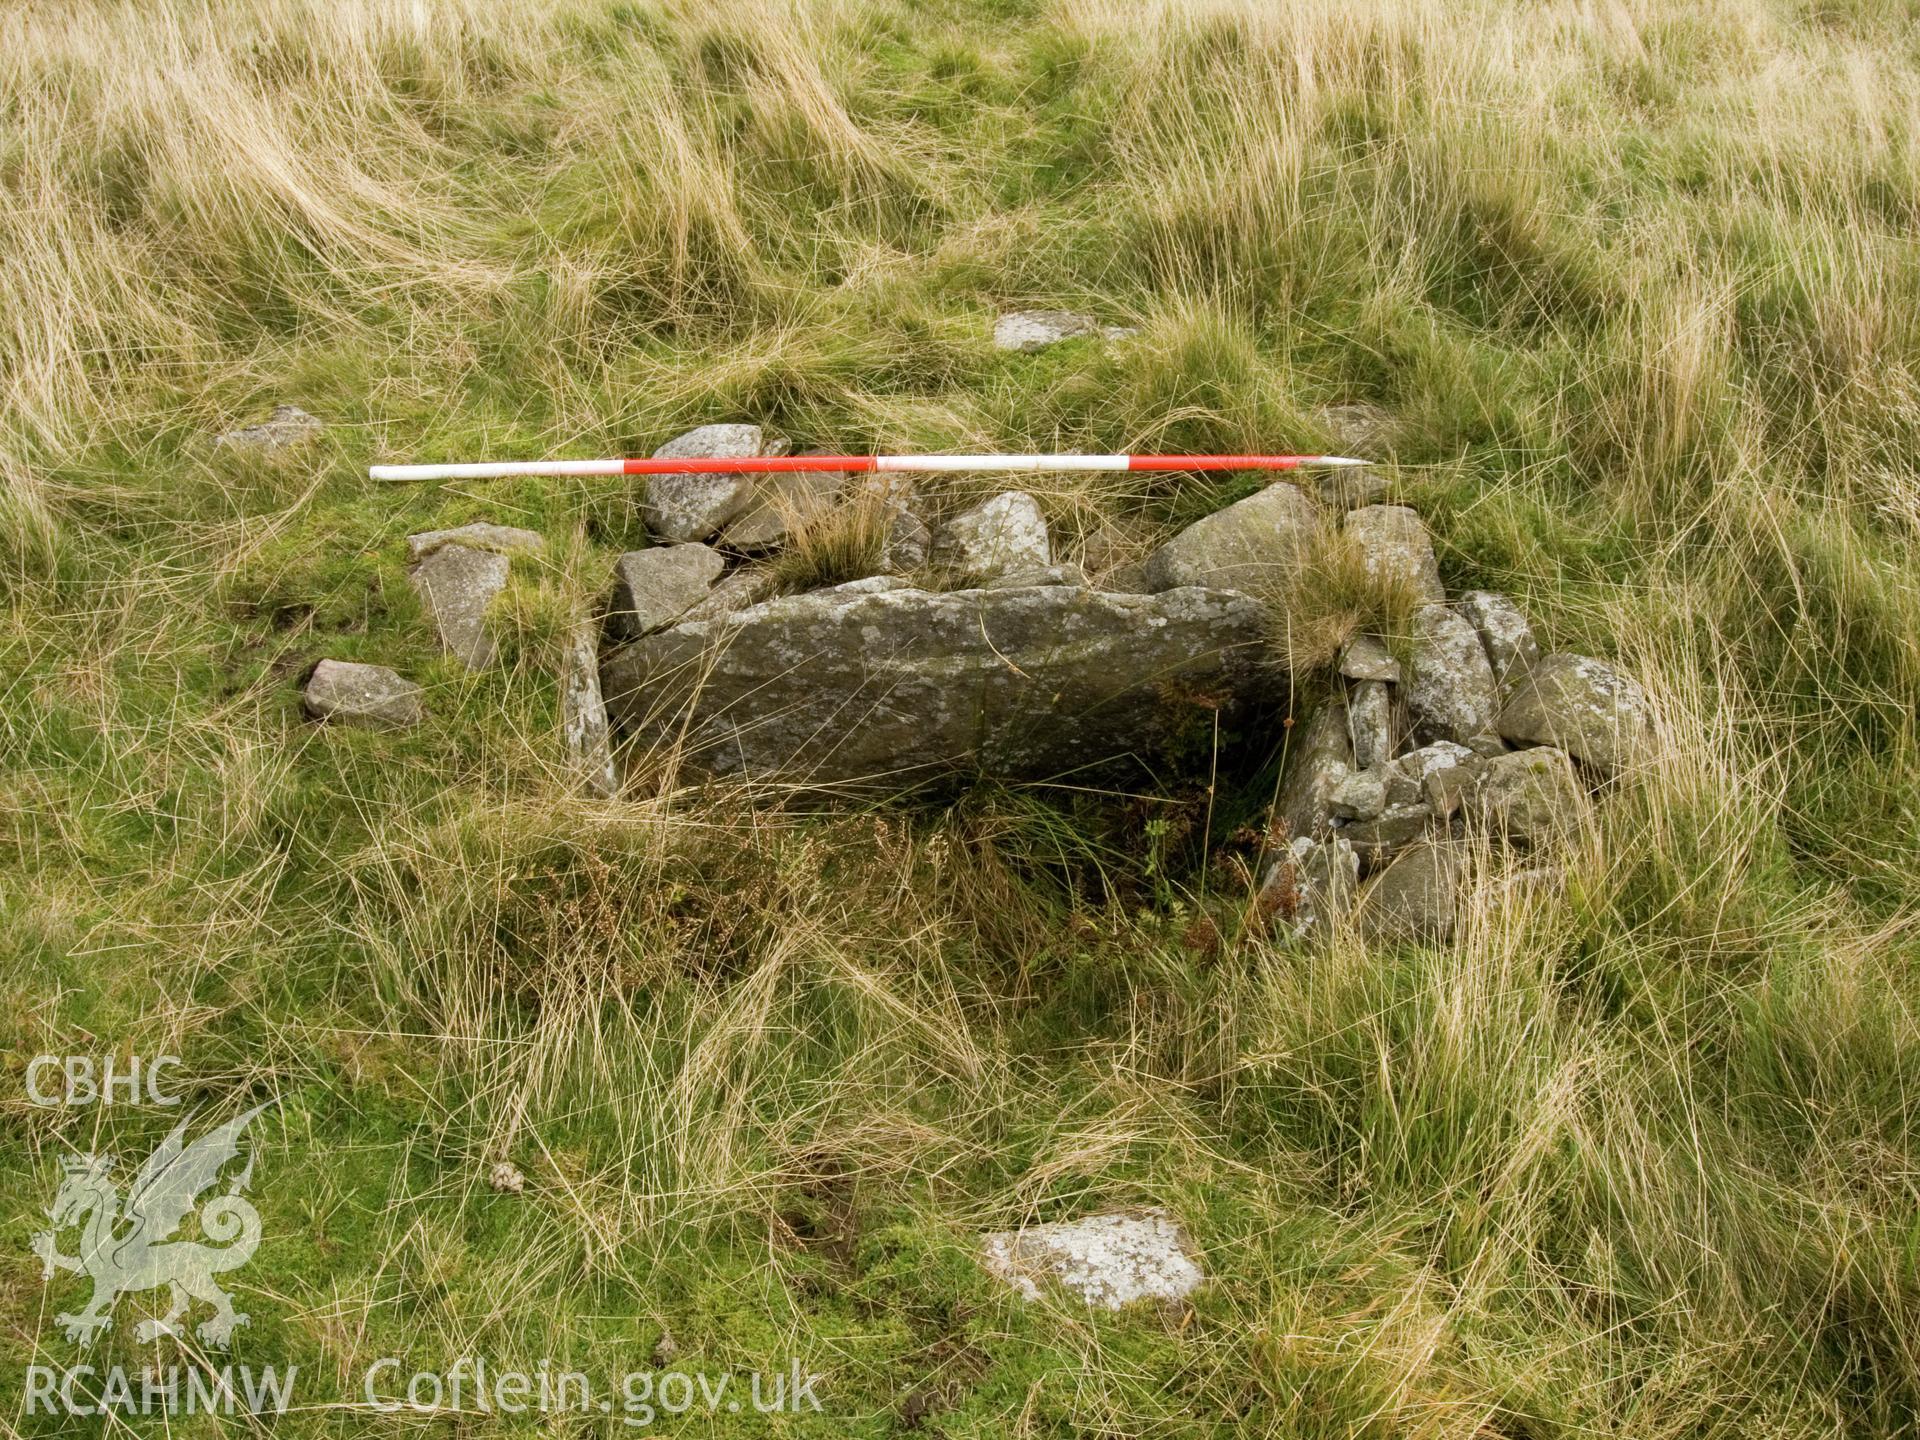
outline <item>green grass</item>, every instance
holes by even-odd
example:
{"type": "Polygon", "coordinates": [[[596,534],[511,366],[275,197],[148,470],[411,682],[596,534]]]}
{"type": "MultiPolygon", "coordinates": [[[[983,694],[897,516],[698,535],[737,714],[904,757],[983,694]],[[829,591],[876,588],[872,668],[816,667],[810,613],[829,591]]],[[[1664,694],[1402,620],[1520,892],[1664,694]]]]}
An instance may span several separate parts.
{"type": "MultiPolygon", "coordinates": [[[[266,1240],[238,1281],[238,1361],[300,1365],[304,1409],[281,1434],[623,1433],[617,1418],[436,1420],[341,1410],[371,1358],[643,1371],[669,1331],[682,1369],[821,1371],[821,1417],[685,1421],[723,1433],[1058,1435],[1911,1436],[1920,1407],[1920,1044],[1913,916],[1920,911],[1920,506],[1914,90],[1920,38],[1905,6],[1748,0],[1668,7],[1041,3],[377,4],[228,3],[20,7],[0,22],[0,1252],[0,1425],[30,1436],[117,1428],[21,1413],[22,1367],[79,1359],[50,1321],[83,1287],[43,1283],[28,1247],[69,1151],[149,1152],[172,1112],[34,1108],[22,1088],[34,1054],[181,1054],[190,1097],[280,1096],[254,1171],[266,1240]],[[1486,900],[1451,948],[1285,950],[1241,925],[1281,737],[1246,737],[1213,804],[1190,787],[1118,802],[999,786],[840,813],[684,790],[601,806],[570,795],[549,659],[569,612],[643,532],[622,481],[409,488],[366,481],[373,459],[642,453],[698,422],[753,419],[808,449],[1325,450],[1330,405],[1378,406],[1393,494],[1429,517],[1450,587],[1509,590],[1553,645],[1613,657],[1646,679],[1659,710],[1660,760],[1616,789],[1557,893],[1486,900]],[[973,1263],[979,1231],[1124,1204],[1163,1204],[1192,1228],[1210,1279],[1189,1310],[1108,1315],[1011,1301],[973,1263]],[[499,669],[469,676],[441,657],[404,577],[404,535],[479,518],[540,529],[546,557],[516,560],[499,669]],[[322,656],[392,664],[427,687],[428,721],[398,736],[308,726],[296,682],[322,656]],[[1000,355],[990,321],[1008,304],[1068,305],[1142,330],[1135,341],[1000,355]],[[270,462],[204,444],[288,400],[329,421],[317,445],[270,462]],[[484,1183],[502,1156],[528,1176],[517,1198],[484,1183]]],[[[1059,536],[1164,534],[1237,496],[1190,478],[1084,476],[1039,494],[1059,536]]],[[[1344,580],[1314,598],[1319,639],[1396,605],[1344,580]]],[[[128,1300],[104,1355],[138,1366],[128,1300]]]]}

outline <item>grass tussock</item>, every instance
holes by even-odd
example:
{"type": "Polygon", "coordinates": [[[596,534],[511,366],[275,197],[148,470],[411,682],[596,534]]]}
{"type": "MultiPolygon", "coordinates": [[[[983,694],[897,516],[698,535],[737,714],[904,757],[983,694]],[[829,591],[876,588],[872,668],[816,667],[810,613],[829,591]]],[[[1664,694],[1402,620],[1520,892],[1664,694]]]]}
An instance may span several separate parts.
{"type": "MultiPolygon", "coordinates": [[[[246,1351],[337,1386],[279,1428],[326,1435],[372,1356],[540,1358],[609,1373],[649,1368],[666,1332],[688,1370],[818,1369],[832,1433],[1556,1436],[1909,1435],[1920,1410],[1920,1270],[1915,1266],[1920,653],[1917,63],[1903,6],[1738,0],[1703,6],[1067,0],[973,8],[872,0],[662,4],[164,0],[10,7],[0,21],[0,997],[0,1055],[180,1053],[188,1097],[280,1096],[254,1183],[268,1241],[248,1271],[246,1351]],[[636,453],[702,421],[756,420],[805,450],[1331,450],[1355,420],[1435,531],[1447,584],[1512,592],[1552,646],[1614,657],[1650,687],[1660,743],[1570,843],[1558,883],[1487,886],[1451,947],[1283,949],[1250,915],[1278,736],[1241,736],[1215,785],[1124,796],[996,785],[864,808],[660,781],[618,805],[573,793],[552,663],[641,524],[621,482],[370,485],[370,459],[636,453]],[[1188,1223],[1210,1278],[1187,1311],[1109,1315],[1009,1300],[974,1263],[979,1230],[1147,1203],[1188,1223]],[[405,535],[483,518],[542,531],[492,615],[501,663],[468,673],[441,655],[405,577],[405,535]],[[424,687],[425,723],[404,734],[306,724],[297,679],[323,656],[395,666],[424,687]],[[991,348],[991,315],[1012,304],[1076,307],[1139,333],[1013,357],[991,348]],[[323,436],[271,459],[206,443],[288,401],[325,418],[323,436]],[[523,1196],[486,1189],[500,1158],[526,1173],[523,1196]]],[[[1087,475],[1036,490],[1064,557],[1113,571],[1243,491],[1194,478],[1087,475]]],[[[10,1057],[0,1147],[13,1214],[37,1214],[65,1153],[149,1154],[173,1114],[29,1105],[10,1057]]],[[[1275,651],[1305,675],[1357,630],[1400,636],[1410,608],[1329,537],[1276,600],[1275,651]]],[[[800,521],[781,574],[794,587],[870,574],[885,512],[860,503],[800,521]]],[[[70,1360],[30,1263],[0,1287],[10,1365],[70,1360]]],[[[103,1354],[143,1366],[130,1297],[103,1354]]],[[[937,513],[986,493],[959,479],[926,495],[937,513]]]]}

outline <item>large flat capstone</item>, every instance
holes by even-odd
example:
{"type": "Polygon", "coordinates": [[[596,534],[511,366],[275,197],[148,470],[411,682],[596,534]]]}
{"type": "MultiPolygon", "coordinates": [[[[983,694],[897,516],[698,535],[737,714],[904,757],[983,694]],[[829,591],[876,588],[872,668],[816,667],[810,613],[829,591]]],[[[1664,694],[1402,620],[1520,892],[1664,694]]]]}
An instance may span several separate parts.
{"type": "Polygon", "coordinates": [[[1286,694],[1286,680],[1273,663],[1260,605],[1240,593],[1191,587],[1150,595],[1110,594],[1071,584],[933,593],[908,587],[885,590],[846,588],[766,601],[720,618],[687,622],[614,651],[602,666],[605,697],[616,724],[646,744],[685,741],[687,761],[712,774],[819,784],[898,779],[933,770],[977,768],[1004,777],[1042,777],[1184,756],[1204,765],[1218,705],[1232,718],[1264,710],[1286,694]]]}

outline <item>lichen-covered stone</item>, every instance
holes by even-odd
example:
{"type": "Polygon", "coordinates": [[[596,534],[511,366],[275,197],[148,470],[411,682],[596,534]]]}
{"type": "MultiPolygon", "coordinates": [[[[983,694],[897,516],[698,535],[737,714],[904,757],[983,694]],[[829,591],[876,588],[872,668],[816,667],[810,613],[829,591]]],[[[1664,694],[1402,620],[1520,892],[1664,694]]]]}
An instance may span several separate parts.
{"type": "Polygon", "coordinates": [[[564,659],[560,678],[563,732],[570,760],[583,790],[601,799],[614,798],[619,788],[612,755],[610,723],[601,689],[594,627],[589,620],[575,625],[564,659]]]}
{"type": "Polygon", "coordinates": [[[760,566],[748,566],[737,570],[719,582],[702,599],[681,615],[678,623],[685,624],[717,620],[755,606],[774,597],[779,589],[778,579],[770,569],[760,566]]]}
{"type": "Polygon", "coordinates": [[[1528,847],[1542,846],[1571,833],[1585,817],[1591,804],[1567,753],[1552,747],[1540,746],[1503,755],[1478,763],[1479,782],[1471,797],[1474,811],[1491,833],[1528,847]]]}
{"type": "Polygon", "coordinates": [[[1287,745],[1283,776],[1276,809],[1290,836],[1323,840],[1330,832],[1332,790],[1352,769],[1354,759],[1344,696],[1334,695],[1321,702],[1304,721],[1297,722],[1287,745]]]}
{"type": "Polygon", "coordinates": [[[927,563],[931,542],[931,533],[925,524],[913,510],[902,508],[892,517],[883,547],[882,562],[885,569],[896,574],[918,569],[927,563]]]}
{"type": "Polygon", "coordinates": [[[1366,570],[1374,578],[1404,586],[1415,598],[1431,603],[1445,599],[1431,538],[1425,524],[1416,512],[1405,506],[1369,505],[1351,511],[1346,518],[1343,532],[1359,545],[1366,570]]]}
{"type": "Polygon", "coordinates": [[[1353,762],[1356,768],[1363,770],[1382,764],[1392,755],[1395,744],[1391,696],[1386,683],[1378,681],[1362,681],[1351,688],[1348,702],[1349,724],[1353,745],[1353,762]]]}
{"type": "Polygon", "coordinates": [[[1498,689],[1489,660],[1472,625],[1448,607],[1436,604],[1422,607],[1415,615],[1410,681],[1406,693],[1415,735],[1422,740],[1448,739],[1460,743],[1493,727],[1498,705],[1498,689]]]}
{"type": "Polygon", "coordinates": [[[1498,717],[1497,733],[1513,743],[1554,745],[1605,774],[1613,774],[1645,757],[1652,743],[1651,712],[1644,690],[1637,682],[1599,659],[1557,652],[1541,659],[1521,681],[1498,717]]]}
{"type": "Polygon", "coordinates": [[[489,667],[496,655],[496,646],[484,623],[488,606],[507,584],[510,566],[507,555],[456,544],[443,544],[412,567],[408,577],[435,626],[443,648],[472,670],[489,667]]]}
{"type": "Polygon", "coordinates": [[[1344,824],[1338,831],[1370,869],[1377,869],[1384,861],[1427,836],[1433,824],[1434,816],[1423,800],[1407,804],[1392,804],[1372,818],[1344,824]]]}
{"type": "Polygon", "coordinates": [[[1313,501],[1296,487],[1283,480],[1188,526],[1154,552],[1146,563],[1146,579],[1155,592],[1187,585],[1234,590],[1265,597],[1277,593],[1299,564],[1307,546],[1320,527],[1320,515],[1313,501]]]}
{"type": "Polygon", "coordinates": [[[997,318],[994,330],[994,343],[997,349],[1025,353],[1030,353],[1067,340],[1096,336],[1111,339],[1127,338],[1137,332],[1131,327],[1105,325],[1088,316],[1063,310],[1030,310],[1005,313],[997,318]]]}
{"type": "Polygon", "coordinates": [[[725,527],[720,542],[731,551],[758,553],[778,548],[790,539],[795,528],[813,524],[835,507],[845,478],[837,471],[792,471],[756,476],[745,512],[725,527]]]}
{"type": "Polygon", "coordinates": [[[912,589],[853,593],[825,591],[767,601],[714,621],[690,621],[631,643],[607,659],[602,675],[609,704],[625,731],[645,738],[686,738],[692,763],[713,773],[826,784],[869,780],[892,786],[918,773],[955,768],[1009,776],[1044,776],[1099,768],[1135,770],[1139,761],[1166,756],[1200,763],[1212,737],[1216,703],[1231,724],[1267,711],[1285,692],[1285,681],[1269,664],[1262,611],[1243,595],[1192,588],[1152,597],[1107,595],[1071,585],[933,593],[912,589]]]}
{"type": "Polygon", "coordinates": [[[545,538],[535,531],[483,522],[477,522],[459,527],[411,534],[407,537],[408,559],[416,562],[443,546],[451,544],[504,553],[538,553],[545,548],[545,538]]]}
{"type": "Polygon", "coordinates": [[[325,428],[320,420],[296,406],[283,404],[275,407],[268,421],[223,433],[213,441],[216,448],[247,449],[270,453],[281,451],[317,438],[325,428]]]}
{"type": "Polygon", "coordinates": [[[423,714],[421,687],[386,667],[327,659],[318,662],[303,691],[303,706],[312,719],[387,728],[406,728],[418,724],[423,714]]]}
{"type": "MultiPolygon", "coordinates": [[[[708,540],[748,509],[755,496],[755,477],[748,475],[718,475],[676,472],[649,476],[642,516],[650,533],[666,544],[708,540]]],[[[654,451],[654,459],[704,459],[785,455],[787,442],[768,436],[761,426],[750,424],[717,424],[702,426],[674,438],[654,451]]]]}
{"type": "Polygon", "coordinates": [[[1460,847],[1443,839],[1418,842],[1403,850],[1362,888],[1354,909],[1354,926],[1365,939],[1375,943],[1450,940],[1455,927],[1459,897],[1467,876],[1467,859],[1460,847]]]}
{"type": "Polygon", "coordinates": [[[609,627],[618,638],[633,638],[673,623],[707,596],[726,568],[723,558],[709,546],[697,543],[657,546],[622,554],[614,564],[615,581],[608,611],[609,627]]]}
{"type": "Polygon", "coordinates": [[[1204,1280],[1183,1230],[1162,1211],[1094,1215],[1075,1221],[1031,1226],[983,1237],[986,1269],[1029,1301],[1040,1299],[1042,1282],[1057,1284],[1090,1306],[1114,1311],[1142,1299],[1164,1302],[1183,1300],[1204,1280]]]}
{"type": "Polygon", "coordinates": [[[1286,934],[1303,939],[1326,934],[1344,921],[1351,909],[1358,886],[1359,860],[1349,842],[1338,836],[1319,842],[1303,836],[1293,838],[1268,871],[1257,897],[1258,909],[1286,934]]]}
{"type": "Polygon", "coordinates": [[[1376,819],[1384,812],[1387,802],[1386,776],[1382,767],[1352,770],[1333,785],[1329,795],[1330,808],[1335,816],[1343,819],[1364,821],[1376,819]]]}
{"type": "Polygon", "coordinates": [[[1525,614],[1505,595],[1487,591],[1472,591],[1459,601],[1459,610],[1478,633],[1496,679],[1501,685],[1511,685],[1521,678],[1541,657],[1541,650],[1525,614]]]}
{"type": "Polygon", "coordinates": [[[1471,767],[1477,757],[1469,747],[1448,741],[1438,741],[1408,752],[1392,761],[1386,768],[1389,806],[1406,806],[1427,802],[1428,781],[1444,770],[1471,767]]]}
{"type": "Polygon", "coordinates": [[[1354,635],[1341,649],[1337,663],[1338,672],[1348,679],[1378,681],[1398,685],[1403,681],[1402,666],[1378,637],[1362,633],[1354,635]]]}
{"type": "Polygon", "coordinates": [[[1030,570],[1045,569],[1051,562],[1048,530],[1037,501],[1023,491],[1003,492],[951,518],[935,535],[931,551],[931,561],[968,580],[982,581],[1030,570]]]}

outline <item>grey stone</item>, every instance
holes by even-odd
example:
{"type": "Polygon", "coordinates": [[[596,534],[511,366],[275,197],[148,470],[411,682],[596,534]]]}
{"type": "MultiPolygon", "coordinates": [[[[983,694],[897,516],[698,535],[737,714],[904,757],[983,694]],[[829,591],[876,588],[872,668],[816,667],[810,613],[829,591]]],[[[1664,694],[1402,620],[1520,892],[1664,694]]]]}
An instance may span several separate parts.
{"type": "MultiPolygon", "coordinates": [[[[642,516],[651,534],[668,544],[707,540],[750,507],[756,493],[752,475],[714,475],[680,472],[650,476],[642,516]]],[[[683,459],[777,456],[787,452],[787,442],[769,437],[758,424],[716,424],[699,427],[667,442],[654,452],[654,458],[683,459]]]]}
{"type": "Polygon", "coordinates": [[[1404,506],[1370,505],[1352,511],[1346,516],[1344,533],[1359,543],[1366,570],[1374,579],[1403,586],[1417,599],[1434,603],[1445,598],[1431,539],[1424,523],[1416,512],[1404,506]]]}
{"type": "Polygon", "coordinates": [[[893,517],[883,548],[882,563],[889,572],[899,573],[914,570],[926,564],[932,537],[927,526],[912,510],[902,509],[893,517]]]}
{"type": "Polygon", "coordinates": [[[1477,758],[1470,748],[1453,742],[1439,741],[1408,752],[1386,766],[1389,806],[1408,806],[1427,803],[1429,780],[1444,770],[1459,767],[1471,767],[1477,758]]]}
{"type": "Polygon", "coordinates": [[[560,678],[563,732],[571,763],[585,792],[605,800],[618,794],[618,780],[612,756],[610,724],[600,684],[595,625],[585,620],[575,626],[564,660],[560,678]]]}
{"type": "Polygon", "coordinates": [[[1362,681],[1352,687],[1349,696],[1349,725],[1352,737],[1354,765],[1363,770],[1383,763],[1391,757],[1395,741],[1391,697],[1386,685],[1379,681],[1362,681]]]}
{"type": "Polygon", "coordinates": [[[1202,1284],[1204,1276],[1191,1254],[1191,1245],[1182,1228],[1161,1211],[1150,1209],[1139,1212],[1105,1214],[986,1235],[983,1242],[986,1269],[1029,1301],[1040,1299],[1042,1281],[1057,1284],[1091,1307],[1115,1311],[1142,1299],[1164,1302],[1181,1300],[1202,1284]]]}
{"type": "Polygon", "coordinates": [[[1067,585],[1084,587],[1088,584],[1086,576],[1079,566],[1068,564],[1056,564],[997,576],[987,581],[983,588],[1015,588],[1026,586],[1067,585]]]}
{"type": "Polygon", "coordinates": [[[697,543],[657,546],[622,554],[614,564],[615,581],[608,611],[610,628],[619,638],[633,638],[672,623],[709,594],[726,567],[723,558],[708,546],[697,543]]]}
{"type": "Polygon", "coordinates": [[[805,527],[828,513],[835,506],[845,478],[840,472],[818,471],[791,471],[755,477],[746,512],[727,526],[720,541],[731,550],[753,553],[774,549],[788,542],[795,527],[805,527]]]}
{"type": "Polygon", "coordinates": [[[1090,317],[1073,312],[1057,310],[1031,310],[1006,313],[997,318],[994,329],[994,344],[1000,350],[1030,353],[1063,341],[1097,335],[1110,340],[1125,338],[1137,333],[1133,327],[1104,325],[1090,317]]]}
{"type": "Polygon", "coordinates": [[[314,719],[374,727],[405,728],[418,724],[423,715],[420,687],[386,667],[327,659],[318,663],[304,688],[303,701],[307,713],[314,719]]]}
{"type": "Polygon", "coordinates": [[[1392,414],[1380,406],[1361,401],[1326,405],[1314,412],[1314,421],[1332,436],[1340,453],[1362,459],[1376,459],[1391,449],[1396,423],[1392,414]]]}
{"type": "Polygon", "coordinates": [[[1397,685],[1403,681],[1402,667],[1379,638],[1365,633],[1354,635],[1342,648],[1338,658],[1337,669],[1341,675],[1350,679],[1379,681],[1397,685]]]}
{"type": "Polygon", "coordinates": [[[1354,912],[1355,927],[1366,940],[1376,943],[1423,941],[1445,942],[1452,937],[1456,921],[1458,899],[1466,877],[1467,859],[1457,845],[1444,841],[1426,841],[1408,846],[1362,888],[1354,912]]]}
{"type": "Polygon", "coordinates": [[[316,438],[325,428],[320,420],[296,406],[283,404],[275,407],[269,419],[264,422],[223,433],[214,440],[215,448],[248,449],[270,453],[280,451],[316,438]]]}
{"type": "Polygon", "coordinates": [[[687,622],[632,643],[607,658],[602,679],[612,712],[627,733],[650,739],[686,736],[693,764],[715,774],[835,784],[872,779],[893,784],[916,773],[969,768],[1013,778],[1136,766],[1159,757],[1194,758],[1204,753],[1213,733],[1215,704],[1237,719],[1264,712],[1285,693],[1285,680],[1269,664],[1260,607],[1238,594],[1191,589],[1150,597],[1115,596],[1069,586],[934,593],[912,589],[847,594],[825,591],[767,601],[719,620],[687,622]]]}
{"type": "Polygon", "coordinates": [[[1009,491],[997,495],[949,519],[934,537],[930,556],[934,563],[966,579],[979,581],[1027,570],[1043,569],[1051,563],[1048,529],[1038,503],[1025,492],[1009,491]]]}
{"type": "Polygon", "coordinates": [[[1157,549],[1146,562],[1147,580],[1155,591],[1190,585],[1236,590],[1260,596],[1274,595],[1299,564],[1307,546],[1321,525],[1315,503],[1295,486],[1283,480],[1194,523],[1157,549]]]}
{"type": "Polygon", "coordinates": [[[1276,808],[1290,838],[1325,839],[1330,832],[1332,790],[1351,769],[1354,759],[1344,697],[1336,694],[1322,701],[1303,722],[1297,722],[1287,747],[1283,777],[1276,808]]]}
{"type": "Polygon", "coordinates": [[[750,608],[772,598],[778,591],[779,581],[772,571],[761,567],[749,566],[735,571],[712,588],[705,597],[679,617],[682,624],[717,620],[750,608]]]}
{"type": "Polygon", "coordinates": [[[1647,754],[1652,742],[1651,713],[1645,692],[1637,682],[1598,659],[1565,653],[1546,655],[1519,684],[1499,716],[1496,729],[1503,738],[1516,743],[1554,745],[1605,774],[1614,774],[1647,754]]]}
{"type": "Polygon", "coordinates": [[[1079,545],[1080,563],[1090,576],[1102,581],[1108,574],[1125,566],[1143,561],[1146,551],[1145,538],[1133,522],[1118,522],[1102,516],[1082,537],[1079,545]]]}
{"type": "Polygon", "coordinates": [[[1312,471],[1309,482],[1323,504],[1334,511],[1347,511],[1380,503],[1388,493],[1389,483],[1385,476],[1370,466],[1360,467],[1339,467],[1312,471]]]}
{"type": "Polygon", "coordinates": [[[1459,610],[1473,626],[1487,654],[1496,680],[1503,685],[1513,685],[1541,658],[1541,649],[1523,612],[1505,595],[1487,591],[1472,591],[1459,601],[1459,610]]]}
{"type": "Polygon", "coordinates": [[[1461,743],[1492,728],[1498,707],[1498,689],[1489,660],[1471,624],[1447,607],[1438,604],[1425,606],[1415,614],[1411,680],[1406,692],[1415,735],[1422,740],[1446,739],[1461,743]]]}
{"type": "Polygon", "coordinates": [[[1387,786],[1384,768],[1377,767],[1351,771],[1334,784],[1329,795],[1330,807],[1334,815],[1345,819],[1363,821],[1376,819],[1385,811],[1387,803],[1387,786]]]}
{"type": "Polygon", "coordinates": [[[436,628],[442,646],[470,669],[484,669],[492,663],[497,649],[484,621],[488,606],[507,584],[511,564],[505,554],[448,543],[433,551],[411,568],[408,576],[436,628]]]}
{"type": "Polygon", "coordinates": [[[1427,836],[1434,820],[1432,811],[1423,803],[1390,806],[1372,819],[1347,823],[1338,831],[1370,869],[1377,869],[1382,862],[1427,836]]]}
{"type": "Polygon", "coordinates": [[[833,594],[851,594],[880,593],[914,588],[908,580],[894,575],[875,575],[822,588],[818,593],[833,594]]]}
{"type": "Polygon", "coordinates": [[[1319,842],[1303,836],[1292,839],[1285,851],[1269,869],[1256,899],[1261,913],[1275,918],[1296,940],[1324,935],[1344,921],[1352,907],[1358,884],[1359,860],[1349,842],[1338,836],[1319,842]]]}
{"type": "Polygon", "coordinates": [[[1425,775],[1422,788],[1424,802],[1437,820],[1448,820],[1460,812],[1476,793],[1481,777],[1477,761],[1436,768],[1425,775]]]}
{"type": "Polygon", "coordinates": [[[1541,847],[1572,833],[1588,813],[1591,804],[1568,755],[1559,749],[1543,746],[1506,754],[1480,763],[1479,783],[1472,796],[1474,811],[1490,832],[1527,847],[1541,847]]]}
{"type": "Polygon", "coordinates": [[[533,531],[483,522],[477,522],[459,527],[411,534],[407,537],[408,561],[417,562],[443,546],[451,544],[504,553],[538,553],[545,549],[545,538],[533,531]]]}

